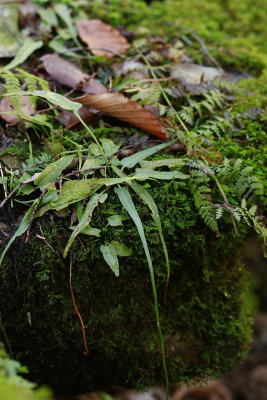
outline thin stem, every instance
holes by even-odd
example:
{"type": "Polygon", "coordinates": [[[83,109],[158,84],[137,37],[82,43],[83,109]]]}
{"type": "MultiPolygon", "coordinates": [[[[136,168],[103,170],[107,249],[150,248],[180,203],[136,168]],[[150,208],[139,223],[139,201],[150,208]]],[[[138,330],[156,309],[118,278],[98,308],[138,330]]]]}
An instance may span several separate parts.
{"type": "MultiPolygon", "coordinates": [[[[222,196],[227,207],[227,208],[231,207],[231,206],[221,186],[218,180],[214,174],[213,177],[220,192],[222,196]]],[[[230,215],[234,229],[234,230],[237,236],[238,235],[238,231],[236,225],[233,215],[230,212],[230,215]]]]}
{"type": "MultiPolygon", "coordinates": [[[[176,117],[178,121],[186,132],[189,133],[189,132],[186,126],[179,115],[173,107],[166,93],[163,89],[159,81],[159,84],[161,88],[161,93],[169,107],[173,110],[174,110],[175,116],[176,117]]],[[[157,79],[157,77],[151,65],[145,56],[137,49],[138,52],[140,56],[146,64],[147,65],[152,77],[155,79],[157,79]]]]}
{"type": "Polygon", "coordinates": [[[96,137],[92,131],[85,123],[78,113],[74,112],[75,116],[77,117],[80,122],[90,134],[96,143],[105,160],[107,167],[108,165],[108,160],[105,154],[101,145],[96,137]]]}
{"type": "Polygon", "coordinates": [[[79,319],[82,327],[83,336],[84,344],[85,349],[84,356],[88,356],[89,355],[89,351],[87,345],[85,330],[84,324],[81,316],[76,305],[74,294],[72,288],[72,251],[71,254],[69,269],[69,285],[72,299],[75,310],[75,312],[79,319]]]}

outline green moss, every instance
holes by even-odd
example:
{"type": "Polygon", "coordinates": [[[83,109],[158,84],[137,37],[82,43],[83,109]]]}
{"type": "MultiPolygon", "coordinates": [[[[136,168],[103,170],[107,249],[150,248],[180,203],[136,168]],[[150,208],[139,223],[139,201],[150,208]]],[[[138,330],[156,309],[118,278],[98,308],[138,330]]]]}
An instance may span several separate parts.
{"type": "MultiPolygon", "coordinates": [[[[123,226],[105,229],[101,238],[82,236],[76,242],[73,254],[72,284],[78,308],[84,321],[90,354],[88,358],[83,356],[82,330],[78,318],[74,315],[68,280],[69,260],[63,260],[62,254],[70,233],[64,219],[55,218],[45,218],[36,225],[28,245],[21,248],[17,242],[17,251],[10,252],[2,272],[1,298],[4,299],[3,314],[7,334],[16,357],[29,365],[32,378],[51,385],[58,392],[79,392],[105,386],[122,384],[134,387],[140,387],[164,383],[161,361],[161,354],[154,315],[153,300],[148,268],[136,229],[126,212],[122,211],[117,198],[110,193],[109,201],[100,206],[94,214],[93,226],[102,228],[110,214],[115,212],[123,215],[123,226]],[[133,249],[133,256],[120,258],[120,275],[117,279],[104,261],[99,249],[103,241],[109,242],[118,239],[133,249]],[[46,238],[45,242],[36,236],[39,232],[39,223],[46,238]],[[31,312],[32,326],[27,322],[27,312],[31,312]]],[[[200,220],[186,185],[173,182],[150,187],[159,208],[171,261],[171,277],[168,292],[166,309],[164,310],[164,296],[166,273],[163,254],[157,232],[146,207],[139,204],[138,211],[145,226],[145,231],[153,261],[159,301],[169,377],[172,382],[218,375],[234,366],[246,353],[250,337],[250,324],[247,279],[243,267],[237,259],[236,249],[243,244],[246,227],[239,225],[239,237],[234,235],[230,221],[225,221],[218,239],[200,220]]]]}
{"type": "Polygon", "coordinates": [[[211,54],[217,58],[224,68],[250,72],[257,76],[267,67],[266,22],[267,5],[265,0],[260,0],[256,2],[252,0],[245,0],[241,3],[237,0],[232,1],[218,0],[193,0],[187,1],[177,0],[153,1],[149,7],[144,1],[126,0],[128,1],[116,0],[109,1],[101,0],[96,0],[88,10],[88,14],[107,21],[115,26],[124,24],[128,29],[132,29],[138,34],[136,27],[142,20],[142,27],[148,27],[149,31],[158,35],[179,36],[183,39],[182,34],[188,35],[188,39],[195,42],[188,30],[193,29],[204,41],[208,46],[211,54]]]}

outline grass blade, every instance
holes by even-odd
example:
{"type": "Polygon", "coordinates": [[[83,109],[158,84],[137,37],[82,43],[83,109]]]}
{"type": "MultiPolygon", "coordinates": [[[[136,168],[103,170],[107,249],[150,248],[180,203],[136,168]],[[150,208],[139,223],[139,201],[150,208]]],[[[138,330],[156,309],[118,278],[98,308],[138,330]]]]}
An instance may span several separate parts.
{"type": "Polygon", "coordinates": [[[19,227],[8,243],[3,252],[0,258],[0,266],[6,253],[9,248],[16,238],[22,235],[27,229],[33,212],[35,205],[38,200],[37,198],[32,205],[28,210],[25,215],[19,227]]]}
{"type": "MultiPolygon", "coordinates": [[[[165,257],[166,266],[167,270],[167,275],[165,293],[165,306],[166,304],[166,297],[170,276],[170,269],[168,252],[163,234],[161,222],[157,206],[153,198],[146,189],[136,182],[130,181],[132,182],[128,182],[129,186],[131,186],[134,191],[140,196],[144,203],[148,204],[147,205],[150,209],[152,213],[152,217],[157,227],[160,238],[162,245],[165,257]]],[[[114,171],[119,177],[123,177],[124,175],[122,171],[115,166],[112,167],[114,171]]]]}
{"type": "Polygon", "coordinates": [[[101,192],[100,194],[95,194],[92,196],[85,209],[85,211],[81,219],[80,223],[76,226],[69,239],[63,254],[63,258],[66,258],[67,255],[70,247],[72,244],[75,238],[80,232],[83,228],[89,224],[91,220],[93,211],[98,204],[99,200],[101,196],[101,192]]]}
{"type": "Polygon", "coordinates": [[[166,147],[169,146],[175,142],[174,140],[169,142],[160,144],[161,145],[154,146],[145,150],[136,153],[128,157],[123,158],[121,162],[121,166],[122,165],[124,169],[125,167],[129,168],[133,168],[135,165],[149,156],[150,156],[161,150],[166,147]]]}
{"type": "Polygon", "coordinates": [[[166,385],[166,397],[168,400],[168,376],[166,366],[164,346],[162,333],[160,323],[158,304],[157,294],[156,290],[154,274],[153,266],[150,254],[144,232],[143,226],[134,204],[132,200],[131,196],[127,187],[116,187],[115,190],[123,207],[124,207],[130,216],[133,220],[136,226],[143,245],[147,260],[149,268],[152,287],[153,294],[154,298],[154,305],[157,324],[158,333],[159,333],[162,356],[163,368],[165,377],[166,385]]]}

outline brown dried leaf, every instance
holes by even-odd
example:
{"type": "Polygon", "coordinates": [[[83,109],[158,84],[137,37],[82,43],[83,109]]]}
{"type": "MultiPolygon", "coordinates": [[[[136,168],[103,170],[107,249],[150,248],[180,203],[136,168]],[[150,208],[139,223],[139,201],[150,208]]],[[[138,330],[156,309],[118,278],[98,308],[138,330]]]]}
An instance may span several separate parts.
{"type": "Polygon", "coordinates": [[[100,56],[106,56],[110,58],[114,57],[118,53],[124,52],[128,50],[130,46],[125,38],[121,35],[119,31],[106,24],[100,20],[96,19],[90,20],[81,20],[76,23],[78,31],[80,37],[90,48],[93,54],[100,56]]]}
{"type": "MultiPolygon", "coordinates": [[[[19,123],[20,119],[16,114],[10,113],[10,114],[5,112],[14,112],[14,109],[11,102],[9,96],[5,96],[1,99],[0,104],[0,117],[10,124],[14,124],[19,123]]],[[[35,108],[34,104],[30,104],[29,100],[29,96],[21,96],[20,99],[20,108],[23,113],[27,115],[31,115],[35,113],[35,108]]]]}
{"type": "Polygon", "coordinates": [[[53,54],[47,54],[40,59],[44,62],[44,66],[49,75],[58,82],[63,85],[73,88],[78,88],[84,92],[93,94],[98,93],[103,93],[107,92],[107,88],[99,82],[91,77],[87,74],[83,72],[73,64],[53,54]]]}
{"type": "MultiPolygon", "coordinates": [[[[76,116],[70,111],[66,110],[63,110],[56,118],[61,124],[65,125],[66,129],[69,129],[78,124],[80,124],[80,122],[76,116]]],[[[100,115],[99,111],[95,110],[96,109],[85,107],[87,106],[82,106],[79,110],[79,114],[81,118],[82,118],[84,122],[89,122],[95,119],[99,113],[100,115]]]]}
{"type": "Polygon", "coordinates": [[[74,100],[88,107],[92,107],[118,119],[137,127],[150,134],[156,136],[165,141],[167,137],[167,131],[165,127],[161,125],[157,118],[149,111],[143,108],[140,104],[129,99],[120,93],[106,93],[102,94],[88,94],[74,100]]]}

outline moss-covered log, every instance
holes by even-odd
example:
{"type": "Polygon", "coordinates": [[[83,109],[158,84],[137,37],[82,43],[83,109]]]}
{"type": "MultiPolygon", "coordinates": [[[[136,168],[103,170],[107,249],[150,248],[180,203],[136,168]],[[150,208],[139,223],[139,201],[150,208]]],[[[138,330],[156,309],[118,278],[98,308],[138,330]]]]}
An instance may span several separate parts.
{"type": "MultiPolygon", "coordinates": [[[[102,238],[80,235],[72,252],[72,285],[78,308],[83,318],[90,355],[85,358],[81,325],[75,314],[69,287],[69,259],[63,260],[62,254],[70,234],[68,218],[60,218],[54,214],[40,220],[33,225],[29,243],[23,246],[21,237],[9,252],[1,270],[1,283],[2,319],[15,356],[30,367],[31,379],[51,385],[58,392],[78,392],[115,385],[138,387],[163,383],[162,360],[155,318],[152,293],[148,267],[136,228],[126,212],[122,210],[115,194],[109,193],[109,201],[99,206],[93,215],[94,226],[102,229],[102,238]],[[132,249],[132,257],[120,257],[120,275],[117,279],[105,262],[99,249],[100,245],[111,240],[119,240],[132,249]],[[117,213],[123,216],[123,226],[104,228],[109,216],[117,213]]],[[[154,266],[169,377],[172,382],[217,375],[229,369],[241,359],[248,347],[250,328],[247,282],[243,267],[237,259],[237,249],[241,246],[246,230],[239,224],[239,236],[235,235],[230,218],[223,220],[219,238],[203,223],[198,214],[186,184],[174,182],[165,183],[149,188],[159,208],[171,262],[171,276],[167,296],[167,304],[164,308],[164,293],[166,281],[166,270],[162,248],[157,231],[151,219],[149,210],[139,202],[138,210],[143,222],[154,266]]]]}

